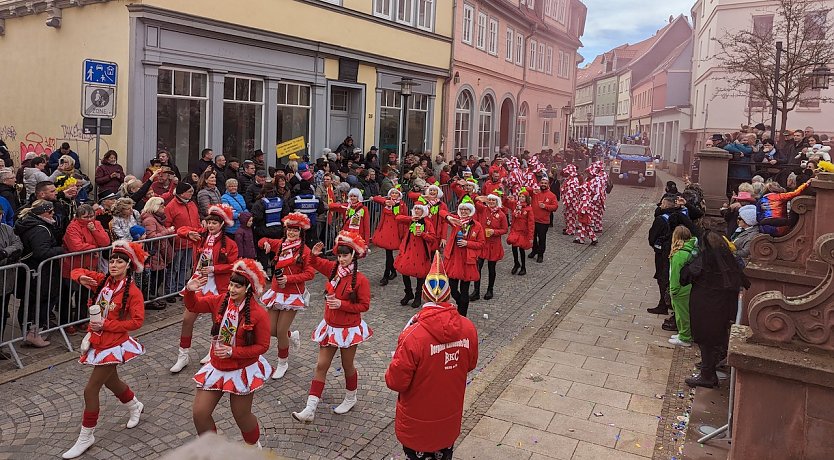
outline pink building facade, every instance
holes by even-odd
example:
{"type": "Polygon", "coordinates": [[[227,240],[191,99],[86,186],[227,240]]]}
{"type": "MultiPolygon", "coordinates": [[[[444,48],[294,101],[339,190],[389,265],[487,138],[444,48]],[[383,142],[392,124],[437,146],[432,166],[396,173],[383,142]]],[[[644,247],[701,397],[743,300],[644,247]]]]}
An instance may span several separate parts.
{"type": "Polygon", "coordinates": [[[445,155],[448,159],[456,155],[490,158],[502,147],[507,146],[513,152],[538,152],[544,149],[564,149],[566,128],[571,113],[580,38],[583,34],[587,9],[580,1],[573,0],[465,0],[457,4],[456,11],[451,78],[449,82],[443,141],[445,155]]]}

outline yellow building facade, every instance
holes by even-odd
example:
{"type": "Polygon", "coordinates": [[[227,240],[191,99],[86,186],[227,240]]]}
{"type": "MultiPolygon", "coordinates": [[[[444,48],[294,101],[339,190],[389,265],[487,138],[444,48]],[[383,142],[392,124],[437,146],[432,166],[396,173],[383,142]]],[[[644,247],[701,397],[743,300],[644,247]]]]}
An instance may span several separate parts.
{"type": "Polygon", "coordinates": [[[403,141],[403,100],[408,104],[406,127],[408,150],[437,152],[440,148],[441,116],[450,62],[453,0],[248,0],[244,2],[155,0],[135,1],[64,0],[54,1],[0,1],[0,54],[9,65],[0,76],[4,97],[0,120],[0,134],[17,162],[28,152],[51,152],[67,141],[81,158],[83,170],[92,175],[95,158],[95,138],[82,130],[82,89],[85,58],[118,63],[116,106],[112,135],[102,136],[101,152],[114,148],[128,172],[141,173],[161,149],[169,151],[182,171],[193,168],[204,147],[243,160],[259,148],[267,153],[268,164],[276,164],[275,145],[302,136],[312,160],[326,147],[334,149],[349,135],[364,152],[374,144],[383,150],[399,151],[403,141]],[[413,95],[404,99],[399,91],[404,78],[414,82],[413,95]]]}

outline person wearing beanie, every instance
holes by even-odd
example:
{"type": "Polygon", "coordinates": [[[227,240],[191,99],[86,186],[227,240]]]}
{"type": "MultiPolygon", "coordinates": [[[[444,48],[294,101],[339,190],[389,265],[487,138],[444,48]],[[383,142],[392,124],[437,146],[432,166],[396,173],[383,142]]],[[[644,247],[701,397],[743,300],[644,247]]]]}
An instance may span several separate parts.
{"type": "Polygon", "coordinates": [[[565,227],[562,231],[563,235],[574,235],[577,229],[577,223],[576,218],[578,214],[577,210],[580,188],[580,179],[575,164],[567,164],[562,172],[564,179],[560,186],[560,197],[562,201],[565,227]]]}
{"type": "Polygon", "coordinates": [[[419,312],[409,320],[397,341],[397,346],[385,375],[385,381],[388,388],[398,393],[395,420],[395,432],[407,458],[452,459],[454,443],[460,434],[468,373],[476,367],[479,353],[477,330],[469,319],[461,316],[453,304],[449,303],[450,291],[449,279],[444,271],[439,252],[435,252],[433,264],[422,287],[423,306],[419,312]],[[434,353],[438,344],[443,344],[444,353],[434,353]]]}
{"type": "Polygon", "coordinates": [[[144,347],[130,336],[129,332],[139,329],[144,321],[144,300],[141,291],[134,282],[134,273],[142,273],[148,256],[141,244],[118,241],[112,245],[107,274],[81,268],[72,269],[70,276],[72,280],[92,291],[94,301],[90,306],[99,308],[100,316],[93,315],[88,326],[89,331],[82,341],[80,363],[93,366],[92,372],[84,392],[84,409],[82,415],[82,425],[78,439],[71,449],[63,453],[62,458],[71,459],[81,456],[95,441],[94,433],[98,422],[100,406],[99,395],[102,386],[106,386],[128,409],[127,429],[137,427],[144,407],[127,384],[118,377],[118,366],[144,354],[144,347]]]}
{"type": "Polygon", "coordinates": [[[736,248],[736,256],[746,263],[750,255],[750,244],[755,237],[760,233],[757,218],[757,210],[755,205],[750,204],[739,207],[737,222],[738,226],[729,238],[736,248]]]}
{"type": "Polygon", "coordinates": [[[239,256],[242,258],[247,258],[256,259],[256,254],[253,230],[252,231],[253,219],[252,215],[249,211],[244,211],[239,214],[238,218],[240,223],[234,235],[235,241],[238,247],[239,256]]]}
{"type": "Polygon", "coordinates": [[[397,219],[398,216],[408,216],[408,206],[402,199],[402,191],[396,187],[389,190],[387,197],[376,196],[372,197],[373,202],[381,207],[381,215],[372,240],[373,244],[385,250],[386,254],[385,270],[379,284],[385,286],[398,275],[394,265],[395,260],[394,251],[399,248],[407,230],[405,222],[397,219]]]}
{"type": "Polygon", "coordinates": [[[479,274],[479,279],[474,282],[474,289],[470,296],[470,301],[480,300],[481,272],[485,261],[488,268],[488,284],[483,300],[489,300],[493,298],[493,290],[496,277],[496,270],[497,262],[504,258],[502,236],[508,232],[508,221],[499,196],[491,194],[486,196],[480,196],[475,199],[476,218],[484,229],[485,242],[477,262],[479,274]]]}
{"type": "Polygon", "coordinates": [[[526,188],[522,188],[519,192],[517,199],[513,199],[509,198],[505,199],[507,209],[511,214],[512,220],[507,243],[511,246],[513,255],[514,264],[510,274],[522,276],[526,275],[526,261],[525,250],[530,250],[532,246],[535,226],[535,222],[532,209],[530,205],[531,201],[530,194],[526,188]]]}
{"type": "Polygon", "coordinates": [[[431,266],[430,254],[437,248],[438,237],[431,216],[429,208],[423,204],[417,203],[413,207],[411,216],[404,214],[396,216],[397,223],[405,226],[405,232],[399,246],[399,252],[394,262],[394,269],[402,275],[405,296],[401,299],[400,304],[404,306],[411,302],[411,307],[416,308],[420,306],[420,290],[431,266]],[[415,289],[412,294],[411,276],[417,280],[415,289]]]}
{"type": "Polygon", "coordinates": [[[356,188],[351,188],[348,193],[347,198],[347,203],[330,203],[329,207],[329,211],[342,215],[343,221],[341,231],[347,231],[356,232],[367,242],[370,238],[370,215],[366,206],[362,203],[363,197],[361,191],[356,188]]]}
{"type": "Polygon", "coordinates": [[[130,228],[129,231],[131,237],[131,241],[137,241],[143,239],[146,233],[146,228],[141,225],[135,225],[130,228]]]}
{"type": "Polygon", "coordinates": [[[290,345],[297,351],[300,346],[299,331],[289,331],[297,313],[306,309],[309,304],[310,294],[305,284],[314,278],[315,271],[310,261],[311,254],[303,239],[304,232],[311,228],[311,222],[305,214],[298,212],[291,212],[281,220],[285,230],[285,237],[281,239],[263,238],[258,241],[258,246],[267,254],[274,254],[271,260],[273,273],[271,286],[259,300],[268,309],[270,318],[270,329],[278,340],[278,363],[272,376],[273,380],[282,378],[288,369],[288,361],[290,345]]]}
{"type": "Polygon", "coordinates": [[[197,389],[192,408],[194,424],[198,435],[218,431],[212,414],[225,393],[229,394],[231,410],[245,443],[260,448],[260,429],[257,417],[252,412],[254,393],[262,387],[273,370],[263,355],[268,351],[270,343],[269,317],[257,300],[264,290],[266,283],[266,274],[259,262],[251,259],[239,259],[234,264],[228,281],[226,294],[199,294],[207,281],[206,277],[193,278],[188,282],[184,295],[186,304],[193,304],[212,315],[212,338],[210,358],[193,377],[197,389]]]}
{"type": "MultiPolygon", "coordinates": [[[[227,292],[233,264],[239,257],[237,246],[234,240],[228,237],[223,229],[233,224],[233,209],[225,204],[208,206],[207,215],[202,222],[202,227],[177,227],[177,234],[180,239],[187,239],[196,243],[191,280],[201,279],[200,295],[216,294],[223,295],[227,292]]],[[[184,298],[185,305],[177,360],[169,372],[177,373],[190,363],[189,352],[191,347],[194,325],[199,315],[212,312],[200,307],[206,304],[190,301],[184,298]]],[[[201,361],[203,365],[212,358],[208,353],[201,361]]]]}
{"type": "Polygon", "coordinates": [[[311,423],[315,417],[315,411],[323,393],[327,372],[337,351],[339,351],[346,384],[346,393],[342,403],[333,409],[334,414],[344,414],[351,410],[357,402],[358,374],[354,362],[358,345],[366,341],[373,335],[373,331],[362,318],[362,314],[370,309],[370,284],[366,276],[358,271],[358,259],[367,255],[367,246],[364,239],[358,233],[350,231],[341,231],[336,238],[332,252],[337,256],[337,261],[330,261],[321,257],[324,246],[320,241],[312,249],[311,263],[318,272],[329,278],[325,283],[325,295],[324,318],[313,331],[312,338],[319,346],[317,363],[307,400],[306,407],[299,412],[292,412],[293,418],[304,423],[311,423]]]}
{"type": "MultiPolygon", "coordinates": [[[[484,229],[475,218],[475,208],[474,204],[467,202],[458,205],[457,214],[449,214],[444,217],[449,225],[449,235],[443,251],[444,259],[444,268],[449,276],[452,295],[455,300],[461,315],[466,316],[468,312],[469,300],[469,284],[480,279],[477,261],[486,242],[484,229]]],[[[439,238],[446,239],[446,235],[437,234],[439,238]]]]}

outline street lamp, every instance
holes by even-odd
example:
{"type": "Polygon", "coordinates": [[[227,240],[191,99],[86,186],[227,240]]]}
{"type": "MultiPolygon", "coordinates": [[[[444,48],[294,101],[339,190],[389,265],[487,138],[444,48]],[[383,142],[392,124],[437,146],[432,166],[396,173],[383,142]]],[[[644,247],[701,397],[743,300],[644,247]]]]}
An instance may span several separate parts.
{"type": "Polygon", "coordinates": [[[588,138],[593,137],[593,121],[594,115],[592,111],[594,107],[589,107],[587,114],[586,112],[586,116],[588,123],[588,132],[586,136],[584,137],[588,138]]]}
{"type": "Polygon", "coordinates": [[[568,140],[568,133],[570,116],[573,114],[574,110],[572,105],[569,100],[567,105],[562,108],[565,119],[564,142],[564,151],[567,152],[568,140]]]}
{"type": "Polygon", "coordinates": [[[829,88],[829,80],[834,74],[825,64],[820,64],[809,74],[812,79],[812,89],[817,90],[825,90],[829,88]]]}
{"type": "Polygon", "coordinates": [[[776,49],[774,75],[773,96],[771,115],[771,138],[775,141],[777,138],[776,122],[778,102],[779,81],[780,77],[781,55],[783,51],[783,45],[782,41],[777,41],[775,44],[776,49]]]}
{"type": "Polygon", "coordinates": [[[402,77],[400,81],[395,83],[400,86],[400,92],[402,99],[401,133],[401,145],[398,156],[399,160],[400,170],[403,171],[403,156],[407,147],[408,135],[407,127],[408,113],[408,100],[412,93],[414,87],[419,85],[418,83],[414,83],[412,78],[406,77],[402,77]]]}

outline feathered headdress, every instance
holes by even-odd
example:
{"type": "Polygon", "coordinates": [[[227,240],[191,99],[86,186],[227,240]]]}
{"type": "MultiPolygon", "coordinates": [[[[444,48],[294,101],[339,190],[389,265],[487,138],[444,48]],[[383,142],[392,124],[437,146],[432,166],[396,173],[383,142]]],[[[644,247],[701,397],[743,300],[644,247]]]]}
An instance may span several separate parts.
{"type": "Polygon", "coordinates": [[[130,242],[123,240],[118,240],[113,244],[112,251],[114,253],[121,253],[127,255],[136,273],[142,273],[144,269],[144,264],[149,255],[140,243],[130,242]]]}
{"type": "Polygon", "coordinates": [[[311,228],[311,224],[310,220],[308,216],[300,212],[291,212],[281,220],[285,228],[297,228],[305,231],[311,228]]]}
{"type": "Polygon", "coordinates": [[[358,233],[350,231],[343,230],[336,236],[333,249],[334,253],[339,246],[347,246],[353,250],[358,258],[361,258],[365,256],[367,252],[367,244],[363,238],[358,233]]]}
{"type": "Polygon", "coordinates": [[[253,294],[258,297],[264,292],[267,276],[260,262],[258,262],[252,259],[244,258],[236,261],[232,268],[233,272],[239,274],[248,280],[253,290],[253,294]]]}
{"type": "Polygon", "coordinates": [[[225,204],[217,204],[209,206],[207,212],[207,216],[216,216],[221,218],[223,223],[228,227],[233,226],[234,224],[234,210],[229,205],[225,204]]]}

